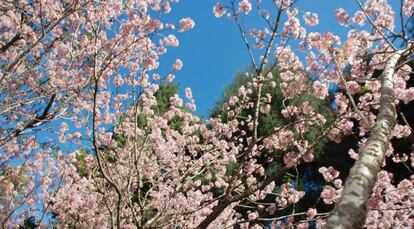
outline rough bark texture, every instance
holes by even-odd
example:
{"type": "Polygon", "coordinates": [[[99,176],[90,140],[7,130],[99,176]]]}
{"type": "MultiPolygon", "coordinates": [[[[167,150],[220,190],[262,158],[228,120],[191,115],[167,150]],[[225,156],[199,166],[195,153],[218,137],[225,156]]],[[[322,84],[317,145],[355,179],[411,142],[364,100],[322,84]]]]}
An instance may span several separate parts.
{"type": "Polygon", "coordinates": [[[396,66],[404,50],[401,50],[392,55],[388,61],[381,77],[381,96],[379,113],[375,123],[371,131],[371,135],[362,154],[351,170],[344,187],[341,198],[331,213],[324,228],[347,229],[361,228],[364,224],[366,215],[366,204],[372,193],[373,188],[376,181],[376,177],[384,162],[390,135],[396,123],[396,111],[394,102],[395,100],[393,82],[393,77],[396,66]]]}

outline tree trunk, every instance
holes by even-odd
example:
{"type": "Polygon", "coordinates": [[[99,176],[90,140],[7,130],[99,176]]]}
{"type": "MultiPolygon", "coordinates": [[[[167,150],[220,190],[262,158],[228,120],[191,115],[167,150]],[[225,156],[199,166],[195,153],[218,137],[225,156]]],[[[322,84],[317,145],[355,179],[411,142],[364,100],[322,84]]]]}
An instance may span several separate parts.
{"type": "Polygon", "coordinates": [[[395,99],[393,81],[393,76],[398,62],[405,50],[401,50],[395,52],[389,59],[381,76],[381,96],[379,112],[375,123],[371,131],[371,135],[367,142],[366,146],[360,157],[351,170],[343,189],[341,198],[331,213],[324,228],[347,229],[361,228],[364,224],[366,215],[366,205],[372,193],[373,188],[375,184],[377,175],[382,167],[385,157],[391,132],[396,124],[396,116],[395,99]]]}

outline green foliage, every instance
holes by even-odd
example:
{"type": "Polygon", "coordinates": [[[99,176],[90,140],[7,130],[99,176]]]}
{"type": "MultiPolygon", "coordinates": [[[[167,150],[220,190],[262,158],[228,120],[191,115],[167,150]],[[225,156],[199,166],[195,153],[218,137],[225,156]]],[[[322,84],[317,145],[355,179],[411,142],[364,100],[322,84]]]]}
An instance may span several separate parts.
{"type": "Polygon", "coordinates": [[[117,146],[121,148],[123,148],[124,147],[126,143],[126,139],[123,135],[115,133],[114,138],[114,139],[117,143],[117,146]]]}
{"type": "MultiPolygon", "coordinates": [[[[316,148],[315,153],[318,154],[322,152],[322,149],[327,140],[317,140],[320,137],[324,127],[329,126],[334,120],[334,113],[329,105],[326,101],[318,99],[308,93],[304,93],[301,95],[292,99],[285,100],[282,94],[281,88],[278,86],[281,84],[280,73],[276,70],[272,71],[273,76],[272,80],[276,83],[276,87],[272,87],[267,80],[262,87],[262,97],[269,93],[272,96],[272,100],[270,104],[271,108],[270,112],[259,115],[258,133],[258,137],[270,136],[274,131],[277,128],[291,124],[294,120],[291,118],[286,118],[281,115],[281,112],[285,106],[292,105],[300,106],[299,105],[306,101],[317,111],[323,115],[324,115],[327,120],[325,126],[315,126],[310,127],[304,138],[310,142],[320,141],[320,144],[316,148]]],[[[226,121],[228,117],[226,112],[221,109],[222,105],[229,100],[231,96],[237,96],[239,88],[243,85],[247,85],[253,78],[244,74],[238,74],[230,85],[226,88],[220,101],[216,103],[210,114],[211,117],[221,117],[222,121],[226,121]]],[[[254,117],[254,109],[250,109],[242,112],[241,116],[246,117],[249,115],[254,117]]],[[[294,130],[294,126],[292,124],[290,129],[294,130]]],[[[311,84],[312,80],[309,80],[309,84],[311,84]]]]}
{"type": "Polygon", "coordinates": [[[87,150],[81,149],[81,153],[80,154],[76,156],[76,163],[75,165],[77,169],[80,176],[84,177],[88,176],[88,170],[87,163],[85,159],[85,158],[91,154],[86,151],[87,150]]]}
{"type": "Polygon", "coordinates": [[[359,91],[358,94],[359,95],[361,96],[365,94],[369,91],[367,87],[365,86],[361,86],[359,91]]]}
{"type": "MultiPolygon", "coordinates": [[[[163,114],[169,110],[171,106],[170,99],[173,96],[178,93],[178,89],[179,85],[175,83],[161,83],[158,90],[155,94],[156,99],[157,101],[157,105],[153,108],[155,112],[159,115],[163,114]]],[[[171,120],[170,120],[168,124],[175,130],[179,130],[181,126],[182,120],[181,118],[175,117],[171,120]]],[[[139,114],[137,118],[138,127],[140,128],[144,128],[146,124],[146,119],[145,115],[141,114],[139,114]]],[[[186,111],[189,111],[184,108],[186,111]]]]}
{"type": "MultiPolygon", "coordinates": [[[[270,103],[270,111],[266,114],[261,113],[258,120],[258,137],[266,137],[272,135],[277,128],[286,127],[296,133],[293,123],[297,120],[293,117],[285,118],[281,113],[285,106],[294,105],[299,106],[305,102],[309,102],[313,109],[323,115],[327,122],[321,126],[316,125],[308,126],[308,131],[302,136],[295,136],[296,139],[302,137],[312,144],[317,141],[318,143],[314,149],[316,160],[322,159],[326,161],[326,157],[319,157],[325,153],[326,144],[329,142],[326,138],[319,139],[325,129],[333,123],[335,119],[335,114],[328,101],[321,100],[308,93],[304,93],[292,99],[285,99],[279,86],[282,82],[278,70],[272,71],[273,77],[272,81],[276,83],[275,87],[272,86],[269,80],[264,81],[262,88],[262,99],[267,93],[271,95],[272,99],[270,103]]],[[[237,96],[239,88],[243,85],[246,86],[253,78],[244,74],[238,74],[230,85],[226,88],[220,101],[213,107],[210,117],[220,117],[225,123],[228,119],[227,113],[221,109],[224,103],[228,101],[233,96],[237,96]]],[[[258,162],[265,168],[266,177],[272,176],[278,173],[283,166],[283,152],[275,152],[272,162],[268,162],[266,158],[257,158],[258,162]]],[[[299,191],[304,189],[304,181],[301,180],[301,176],[297,170],[292,169],[290,172],[299,176],[295,176],[287,174],[277,181],[276,190],[280,184],[285,182],[294,183],[299,191]]],[[[302,206],[308,207],[314,203],[312,200],[305,203],[298,204],[295,206],[291,206],[283,210],[278,211],[277,215],[287,214],[295,208],[302,206]]],[[[226,166],[226,176],[232,176],[233,172],[237,170],[240,164],[236,163],[231,163],[226,166]]],[[[254,117],[254,109],[250,108],[242,112],[239,116],[246,117],[250,116],[254,117]]],[[[246,215],[246,209],[240,208],[238,212],[246,215]]],[[[264,202],[273,202],[272,197],[268,197],[264,202]]],[[[295,150],[295,147],[288,147],[287,152],[291,150],[295,150]]],[[[244,205],[249,205],[252,203],[247,202],[243,202],[244,205]]],[[[308,84],[311,85],[313,81],[310,78],[308,84]]],[[[243,130],[247,132],[250,130],[243,130]]]]}
{"type": "Polygon", "coordinates": [[[166,112],[170,108],[171,104],[170,101],[170,97],[171,97],[178,93],[178,89],[179,85],[175,83],[161,83],[158,90],[155,94],[155,95],[157,102],[157,108],[158,114],[162,114],[166,112]]]}
{"type": "Polygon", "coordinates": [[[226,165],[226,176],[231,176],[235,170],[236,169],[237,169],[238,164],[236,163],[230,163],[226,165]]]}
{"type": "Polygon", "coordinates": [[[150,220],[154,217],[155,217],[158,211],[157,209],[153,208],[148,208],[150,209],[146,209],[144,212],[144,215],[143,216],[144,220],[142,221],[146,222],[150,220]]]}
{"type": "Polygon", "coordinates": [[[277,173],[279,170],[281,166],[277,163],[273,163],[269,165],[266,171],[266,176],[272,176],[276,174],[277,174],[277,173]]]}
{"type": "MultiPolygon", "coordinates": [[[[158,91],[156,92],[154,96],[155,96],[157,101],[157,106],[153,108],[155,112],[160,115],[164,113],[171,107],[170,98],[171,97],[178,93],[178,89],[179,85],[175,83],[161,83],[160,82],[158,91]]],[[[139,114],[137,118],[137,123],[139,128],[144,128],[146,125],[146,119],[145,115],[141,114],[139,114]]],[[[139,104],[133,104],[132,106],[138,105],[139,107],[139,104]]]]}
{"type": "Polygon", "coordinates": [[[225,120],[227,117],[227,113],[223,112],[221,108],[224,103],[229,100],[230,97],[238,94],[238,90],[242,85],[246,85],[247,83],[251,81],[251,78],[241,73],[240,73],[235,76],[235,77],[231,84],[226,87],[223,93],[222,99],[218,101],[211,111],[210,113],[210,117],[218,117],[219,115],[225,120]]]}
{"type": "Polygon", "coordinates": [[[2,180],[0,180],[0,199],[2,195],[2,191],[1,182],[11,182],[14,186],[19,194],[23,194],[24,192],[24,188],[29,182],[24,171],[25,171],[25,167],[20,167],[22,168],[8,168],[2,171],[0,171],[0,175],[2,178],[2,180]],[[16,169],[20,172],[16,175],[18,176],[12,174],[15,174],[16,169]]]}

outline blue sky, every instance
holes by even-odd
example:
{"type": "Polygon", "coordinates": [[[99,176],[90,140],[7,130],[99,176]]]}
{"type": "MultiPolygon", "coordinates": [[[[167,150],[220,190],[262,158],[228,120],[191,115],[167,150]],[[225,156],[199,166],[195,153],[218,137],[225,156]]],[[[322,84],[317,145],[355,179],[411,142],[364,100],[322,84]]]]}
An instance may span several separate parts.
{"type": "MultiPolygon", "coordinates": [[[[185,87],[191,87],[197,106],[196,114],[206,117],[214,105],[220,98],[226,85],[231,82],[236,73],[247,69],[250,64],[247,51],[241,39],[234,21],[228,19],[224,17],[219,19],[215,18],[212,12],[212,9],[217,0],[181,0],[178,5],[174,3],[172,13],[163,17],[169,21],[173,21],[178,22],[179,18],[190,17],[194,19],[196,23],[195,28],[185,33],[177,34],[181,45],[177,48],[170,48],[167,55],[161,59],[161,72],[167,72],[170,68],[176,58],[182,59],[184,63],[184,67],[181,72],[177,73],[176,80],[180,85],[181,93],[185,87]]],[[[335,9],[341,7],[345,9],[352,15],[358,8],[357,2],[353,0],[299,0],[297,5],[301,10],[319,13],[320,25],[311,27],[309,31],[313,31],[324,32],[329,31],[343,38],[346,36],[348,29],[340,26],[336,21],[335,16],[335,9]]],[[[246,25],[253,25],[261,22],[260,18],[252,10],[251,15],[246,17],[246,25]]],[[[400,2],[396,0],[390,0],[393,6],[397,6],[400,2]]],[[[393,7],[398,12],[399,8],[393,7]]],[[[263,0],[264,3],[271,0],[263,0]]],[[[256,1],[251,0],[252,3],[256,1]]]]}

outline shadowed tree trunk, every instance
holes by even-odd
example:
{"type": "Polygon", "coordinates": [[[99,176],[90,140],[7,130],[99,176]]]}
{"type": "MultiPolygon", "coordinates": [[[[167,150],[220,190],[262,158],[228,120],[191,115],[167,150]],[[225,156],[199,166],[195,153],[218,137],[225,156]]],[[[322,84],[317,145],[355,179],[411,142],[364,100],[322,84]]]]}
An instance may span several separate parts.
{"type": "Polygon", "coordinates": [[[371,131],[371,135],[362,154],[351,170],[343,189],[341,198],[331,213],[324,228],[347,229],[361,228],[364,224],[366,215],[366,205],[372,193],[376,180],[377,175],[381,169],[384,161],[390,137],[390,133],[394,128],[396,124],[396,115],[395,100],[393,78],[398,62],[405,51],[406,50],[398,50],[389,59],[381,76],[381,96],[379,112],[375,123],[371,131]]]}

